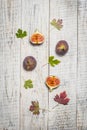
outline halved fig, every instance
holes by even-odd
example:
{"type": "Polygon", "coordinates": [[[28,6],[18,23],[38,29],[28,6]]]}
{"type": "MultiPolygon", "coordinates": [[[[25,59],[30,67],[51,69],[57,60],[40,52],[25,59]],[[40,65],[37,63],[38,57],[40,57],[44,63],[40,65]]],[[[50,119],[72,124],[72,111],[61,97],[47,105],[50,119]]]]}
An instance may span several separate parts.
{"type": "Polygon", "coordinates": [[[68,43],[64,40],[62,40],[58,42],[56,46],[56,50],[55,48],[56,53],[60,56],[64,56],[67,52],[69,48],[68,43]]]}
{"type": "Polygon", "coordinates": [[[58,87],[60,84],[60,79],[55,76],[51,76],[53,75],[49,76],[46,78],[46,82],[45,82],[47,86],[47,88],[48,86],[50,90],[51,88],[51,90],[58,87]]]}
{"type": "Polygon", "coordinates": [[[41,34],[37,29],[32,35],[30,38],[30,42],[34,45],[39,45],[43,43],[44,42],[44,38],[43,34],[41,34]]]}
{"type": "Polygon", "coordinates": [[[35,68],[37,64],[36,59],[32,56],[29,56],[25,57],[25,58],[23,62],[23,68],[27,71],[31,71],[35,68]]]}

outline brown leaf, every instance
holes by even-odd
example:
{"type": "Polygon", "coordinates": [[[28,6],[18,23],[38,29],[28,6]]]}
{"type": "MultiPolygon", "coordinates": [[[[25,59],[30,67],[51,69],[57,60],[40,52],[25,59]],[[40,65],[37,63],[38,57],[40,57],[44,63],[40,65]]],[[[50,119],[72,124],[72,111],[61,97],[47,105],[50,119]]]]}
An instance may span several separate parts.
{"type": "Polygon", "coordinates": [[[37,101],[32,101],[31,104],[32,104],[29,109],[34,115],[39,115],[40,111],[39,113],[40,108],[39,107],[39,102],[37,101]]]}

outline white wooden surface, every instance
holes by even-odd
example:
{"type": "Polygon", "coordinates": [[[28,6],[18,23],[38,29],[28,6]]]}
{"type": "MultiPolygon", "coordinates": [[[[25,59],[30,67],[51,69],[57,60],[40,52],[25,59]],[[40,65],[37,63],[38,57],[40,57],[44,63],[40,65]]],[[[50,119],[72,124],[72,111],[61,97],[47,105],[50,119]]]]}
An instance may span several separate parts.
{"type": "Polygon", "coordinates": [[[58,32],[56,29],[55,31],[55,29],[50,32],[50,54],[55,56],[56,57],[61,60],[61,61],[60,65],[56,66],[55,69],[52,67],[50,67],[50,74],[53,74],[57,76],[61,79],[61,83],[60,87],[56,90],[56,89],[51,93],[49,93],[49,107],[55,106],[56,104],[53,99],[53,97],[57,94],[55,93],[59,93],[62,91],[66,90],[67,93],[71,100],[70,101],[69,105],[65,106],[59,105],[49,116],[49,129],[52,130],[76,130],[76,89],[77,85],[76,81],[77,79],[76,75],[77,63],[77,1],[75,0],[72,1],[70,0],[67,2],[63,0],[52,0],[50,3],[50,20],[55,17],[58,18],[58,17],[63,19],[63,24],[64,26],[62,30],[58,32]],[[68,42],[69,46],[69,51],[64,57],[60,57],[55,54],[55,49],[56,43],[60,40],[65,40],[68,42]]]}
{"type": "Polygon", "coordinates": [[[77,94],[77,130],[86,130],[87,128],[87,79],[86,81],[87,77],[87,51],[86,52],[87,44],[86,45],[87,38],[87,30],[86,32],[87,24],[87,1],[83,0],[84,1],[79,1],[78,4],[79,5],[78,8],[78,79],[77,94]]]}
{"type": "Polygon", "coordinates": [[[87,42],[87,1],[85,0],[25,0],[0,0],[0,130],[87,130],[87,79],[87,57],[87,42]],[[39,116],[33,116],[29,109],[32,100],[38,100],[40,104],[41,108],[50,109],[57,104],[53,101],[54,96],[64,90],[66,90],[70,100],[69,104],[66,106],[60,105],[54,109],[49,112],[44,112],[46,113],[41,112],[39,116]],[[44,83],[46,78],[50,74],[58,76],[61,80],[61,84],[59,88],[54,90],[53,92],[49,92],[47,88],[44,83]],[[39,46],[32,46],[29,42],[29,38],[32,34],[36,28],[45,35],[45,41],[43,45],[39,46]],[[23,71],[22,63],[24,58],[29,55],[31,55],[35,57],[37,61],[37,66],[34,71],[30,72],[23,71]],[[69,43],[69,51],[64,57],[60,57],[55,54],[55,46],[58,41],[64,39],[69,43]],[[50,21],[54,18],[62,18],[64,27],[61,31],[57,30],[50,25],[50,21]],[[47,65],[43,67],[42,66],[47,63],[49,55],[53,55],[57,58],[61,60],[60,64],[54,68],[47,65]],[[24,40],[20,40],[15,37],[15,33],[19,27],[28,32],[28,36],[24,40]],[[32,79],[34,84],[34,88],[32,89],[25,90],[23,86],[24,84],[24,80],[28,79],[32,79]]]}
{"type": "Polygon", "coordinates": [[[20,41],[15,38],[15,33],[18,28],[21,24],[21,1],[16,1],[4,0],[0,0],[0,130],[6,130],[4,129],[14,130],[18,130],[19,128],[19,108],[20,88],[20,76],[21,78],[20,71],[20,41]]]}

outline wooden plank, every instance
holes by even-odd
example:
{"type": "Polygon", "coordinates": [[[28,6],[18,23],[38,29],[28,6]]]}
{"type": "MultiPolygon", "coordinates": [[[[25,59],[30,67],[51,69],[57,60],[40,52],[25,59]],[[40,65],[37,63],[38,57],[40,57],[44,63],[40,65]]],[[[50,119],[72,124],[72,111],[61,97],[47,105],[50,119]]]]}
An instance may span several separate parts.
{"type": "Polygon", "coordinates": [[[0,0],[0,130],[18,130],[19,128],[19,99],[20,81],[20,41],[15,37],[15,33],[20,26],[21,24],[21,17],[20,13],[21,7],[21,1],[19,0],[0,0]]]}
{"type": "Polygon", "coordinates": [[[50,67],[50,75],[55,75],[59,77],[61,81],[61,84],[59,88],[54,90],[50,93],[49,94],[49,107],[50,109],[57,104],[54,102],[53,97],[54,99],[55,95],[65,90],[67,93],[70,100],[69,104],[64,106],[59,104],[56,108],[52,110],[52,111],[49,115],[49,130],[76,130],[76,96],[77,78],[77,0],[72,0],[74,1],[68,0],[67,1],[61,0],[51,0],[50,3],[50,21],[54,18],[58,19],[59,18],[63,19],[63,27],[60,32],[51,26],[50,27],[50,55],[54,55],[56,59],[57,58],[61,60],[61,62],[58,66],[54,67],[55,68],[50,67]],[[69,45],[69,49],[68,53],[64,56],[63,57],[59,57],[55,52],[55,47],[57,43],[60,40],[65,40],[67,41],[69,45]]]}
{"type": "Polygon", "coordinates": [[[87,46],[87,42],[86,44],[87,40],[87,1],[85,0],[79,0],[78,3],[78,79],[77,94],[77,130],[87,130],[87,48],[86,50],[87,46]]]}
{"type": "Polygon", "coordinates": [[[22,28],[28,32],[28,36],[26,37],[21,45],[21,124],[20,129],[23,130],[47,130],[47,119],[48,113],[45,114],[40,111],[40,115],[38,116],[32,115],[32,114],[29,110],[29,106],[31,105],[31,101],[38,100],[41,108],[48,108],[48,90],[45,85],[45,83],[44,85],[45,79],[48,75],[48,65],[47,65],[43,67],[42,66],[47,63],[48,57],[48,34],[49,10],[49,0],[39,1],[41,0],[30,1],[32,0],[22,0],[22,28]],[[29,42],[29,37],[34,33],[35,29],[37,29],[44,34],[45,38],[45,42],[40,46],[32,46],[29,42]],[[36,58],[37,62],[37,66],[34,70],[30,72],[26,72],[23,68],[22,64],[24,59],[27,56],[32,56],[36,58]],[[26,90],[23,86],[24,86],[24,81],[28,79],[30,79],[33,81],[34,87],[31,89],[26,90]]]}

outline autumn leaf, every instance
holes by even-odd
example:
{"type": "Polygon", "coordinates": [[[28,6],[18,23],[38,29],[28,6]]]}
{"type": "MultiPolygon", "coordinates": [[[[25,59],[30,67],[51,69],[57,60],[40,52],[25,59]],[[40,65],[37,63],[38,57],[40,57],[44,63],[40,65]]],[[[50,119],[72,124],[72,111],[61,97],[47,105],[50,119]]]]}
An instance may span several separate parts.
{"type": "Polygon", "coordinates": [[[34,115],[39,115],[40,113],[40,111],[38,110],[40,110],[39,106],[39,102],[37,101],[33,101],[32,100],[31,105],[29,109],[33,114],[34,115]]]}
{"type": "Polygon", "coordinates": [[[22,30],[23,29],[18,29],[17,34],[16,32],[16,37],[18,38],[22,38],[21,39],[27,36],[27,32],[22,30]]]}
{"type": "Polygon", "coordinates": [[[57,19],[59,20],[54,19],[51,21],[51,25],[55,27],[56,29],[61,30],[63,26],[62,23],[62,19],[57,19]]]}
{"type": "Polygon", "coordinates": [[[24,84],[25,89],[32,88],[33,88],[33,84],[31,79],[27,80],[26,80],[24,84]]]}
{"type": "Polygon", "coordinates": [[[54,99],[54,101],[55,101],[60,104],[67,105],[70,99],[67,97],[66,91],[62,92],[61,91],[60,95],[57,94],[54,99]]]}
{"type": "Polygon", "coordinates": [[[53,68],[56,64],[57,65],[61,62],[59,60],[54,58],[54,56],[50,56],[48,60],[48,62],[53,68]]]}

